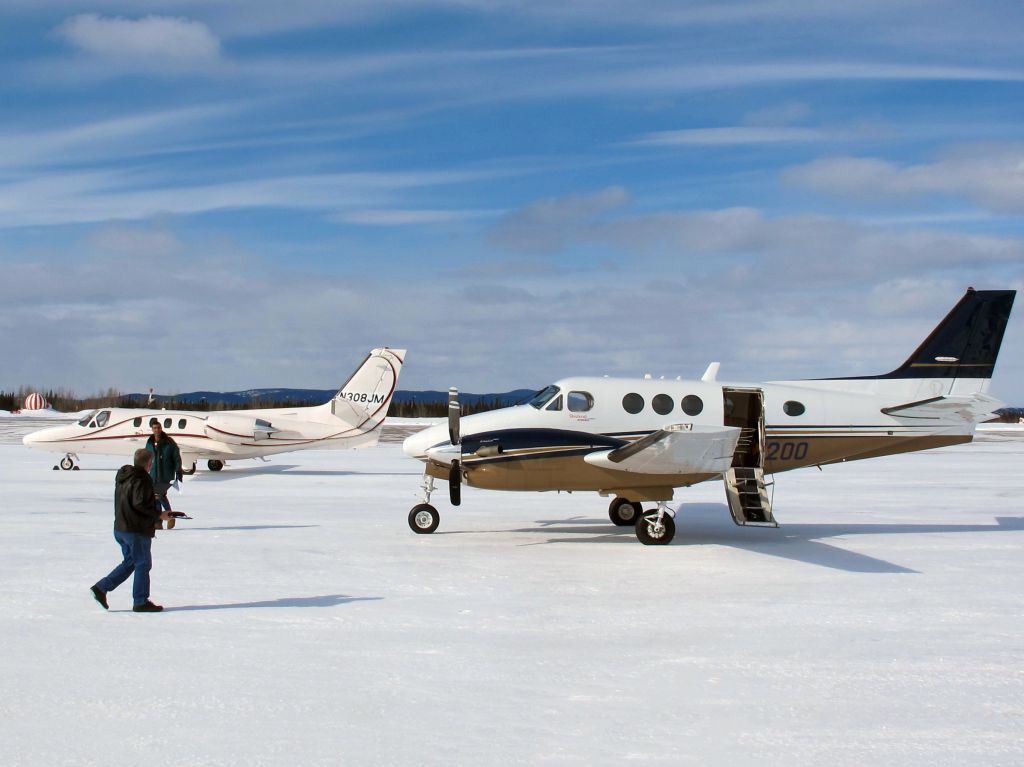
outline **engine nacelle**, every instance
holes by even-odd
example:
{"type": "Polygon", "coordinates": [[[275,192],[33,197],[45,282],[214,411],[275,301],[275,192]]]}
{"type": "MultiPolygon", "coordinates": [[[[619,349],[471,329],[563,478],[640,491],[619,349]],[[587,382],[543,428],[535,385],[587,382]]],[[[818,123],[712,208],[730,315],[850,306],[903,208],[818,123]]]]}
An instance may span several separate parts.
{"type": "Polygon", "coordinates": [[[225,414],[213,414],[208,417],[204,429],[206,436],[230,444],[240,444],[268,439],[276,430],[269,421],[249,416],[225,414]]]}

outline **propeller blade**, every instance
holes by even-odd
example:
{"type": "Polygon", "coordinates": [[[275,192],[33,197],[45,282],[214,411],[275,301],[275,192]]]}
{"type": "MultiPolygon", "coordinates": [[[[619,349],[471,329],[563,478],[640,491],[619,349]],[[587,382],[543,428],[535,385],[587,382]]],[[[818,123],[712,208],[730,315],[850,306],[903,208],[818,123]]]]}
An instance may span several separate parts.
{"type": "Polygon", "coordinates": [[[449,391],[448,418],[448,424],[450,440],[451,444],[456,445],[460,443],[460,426],[461,408],[458,399],[458,392],[456,388],[452,387],[449,391]]]}
{"type": "Polygon", "coordinates": [[[454,460],[449,471],[449,487],[450,501],[453,506],[459,506],[461,502],[461,470],[460,461],[454,460]]]}

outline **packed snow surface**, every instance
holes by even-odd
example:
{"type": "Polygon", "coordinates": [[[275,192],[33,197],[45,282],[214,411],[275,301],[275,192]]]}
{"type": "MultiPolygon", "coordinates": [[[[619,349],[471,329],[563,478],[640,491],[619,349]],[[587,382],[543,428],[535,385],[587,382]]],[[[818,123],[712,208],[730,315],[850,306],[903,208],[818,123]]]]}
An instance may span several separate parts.
{"type": "Polygon", "coordinates": [[[39,424],[0,418],[0,571],[2,575],[0,765],[622,765],[1024,765],[1024,442],[1012,430],[972,445],[777,475],[774,496],[779,530],[734,527],[719,482],[680,491],[677,540],[669,547],[645,547],[607,520],[607,501],[594,494],[507,494],[465,489],[461,508],[450,507],[443,485],[433,496],[443,518],[435,535],[415,535],[405,522],[420,485],[421,466],[401,453],[399,441],[413,426],[389,427],[380,447],[359,451],[310,451],[233,464],[218,474],[201,469],[172,501],[195,519],[156,534],[152,597],[167,608],[159,615],[132,614],[130,581],[110,594],[111,611],[102,611],[87,589],[120,559],[111,533],[113,476],[122,459],[83,455],[81,471],[52,471],[57,456],[23,448],[19,437],[39,424]]]}

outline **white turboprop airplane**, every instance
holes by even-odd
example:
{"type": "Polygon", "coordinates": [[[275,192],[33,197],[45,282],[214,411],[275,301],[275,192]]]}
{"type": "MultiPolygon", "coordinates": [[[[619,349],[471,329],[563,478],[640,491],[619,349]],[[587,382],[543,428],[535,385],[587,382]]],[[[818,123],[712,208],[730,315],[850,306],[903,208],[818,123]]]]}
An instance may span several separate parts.
{"type": "Polygon", "coordinates": [[[613,524],[634,525],[638,539],[645,544],[667,544],[675,534],[674,513],[667,505],[675,489],[722,477],[732,517],[738,525],[775,526],[764,474],[970,442],[976,425],[1004,404],[986,394],[1016,292],[969,290],[903,365],[885,375],[762,383],[721,383],[716,380],[718,364],[713,362],[701,380],[567,378],[546,387],[525,404],[461,418],[456,391],[451,389],[448,425],[433,426],[404,440],[403,451],[425,463],[422,500],[409,513],[409,525],[416,533],[431,533],[438,527],[439,513],[429,502],[435,478],[448,481],[452,505],[460,505],[461,484],[488,489],[531,491],[594,491],[613,498],[608,512],[613,524]],[[644,510],[642,502],[657,502],[657,509],[644,510]]]}
{"type": "Polygon", "coordinates": [[[395,390],[406,350],[375,348],[334,397],[325,404],[308,407],[204,412],[176,410],[109,408],[93,411],[74,424],[46,428],[27,435],[22,439],[25,446],[65,454],[59,465],[64,469],[76,468],[77,453],[129,455],[148,440],[152,421],[159,421],[165,430],[178,444],[186,474],[194,473],[196,461],[206,458],[209,470],[220,471],[227,460],[251,458],[310,448],[357,448],[375,446],[395,390]]]}

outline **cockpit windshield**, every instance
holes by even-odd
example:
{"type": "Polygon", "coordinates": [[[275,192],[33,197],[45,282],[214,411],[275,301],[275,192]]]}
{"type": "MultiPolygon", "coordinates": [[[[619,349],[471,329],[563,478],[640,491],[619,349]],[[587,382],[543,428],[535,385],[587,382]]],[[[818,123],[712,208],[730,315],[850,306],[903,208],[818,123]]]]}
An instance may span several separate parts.
{"type": "Polygon", "coordinates": [[[559,393],[559,388],[553,384],[538,392],[529,399],[527,403],[536,409],[540,409],[559,393]]]}
{"type": "Polygon", "coordinates": [[[90,412],[77,422],[79,426],[88,426],[92,418],[99,412],[95,410],[90,412]]]}

